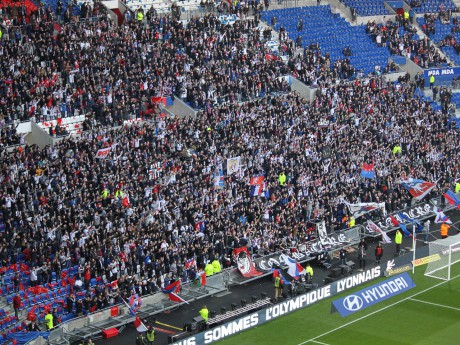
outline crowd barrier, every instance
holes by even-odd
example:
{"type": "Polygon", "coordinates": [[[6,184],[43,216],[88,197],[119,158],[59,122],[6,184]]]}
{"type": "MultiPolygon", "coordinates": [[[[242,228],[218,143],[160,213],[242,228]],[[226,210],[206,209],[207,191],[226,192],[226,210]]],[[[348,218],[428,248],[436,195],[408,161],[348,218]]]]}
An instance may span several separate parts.
{"type": "MultiPolygon", "coordinates": [[[[250,278],[244,278],[236,268],[229,268],[218,274],[207,278],[207,284],[203,287],[196,286],[191,282],[182,284],[181,297],[190,302],[226,291],[229,287],[246,283],[252,280],[259,279],[271,274],[271,267],[282,264],[279,257],[282,253],[278,252],[263,256],[253,255],[254,264],[257,270],[264,274],[250,278]]],[[[377,237],[381,235],[369,231],[364,223],[353,228],[339,231],[326,231],[322,233],[318,231],[317,238],[309,243],[300,244],[290,255],[299,262],[306,262],[316,259],[318,253],[325,253],[331,256],[342,248],[356,245],[364,237],[377,237]]],[[[68,344],[73,332],[77,332],[81,335],[83,330],[96,330],[92,333],[98,333],[104,328],[100,326],[113,318],[111,309],[106,309],[85,316],[70,320],[60,325],[50,333],[48,343],[55,344],[68,344]]],[[[446,202],[443,196],[438,196],[427,201],[414,204],[399,211],[419,220],[425,220],[436,215],[432,207],[435,205],[449,211],[455,208],[446,202]]],[[[175,308],[180,304],[170,301],[162,291],[151,295],[142,297],[143,303],[140,313],[147,317],[175,308]]],[[[390,214],[378,219],[373,216],[373,220],[384,232],[389,233],[396,230],[391,221],[390,214]]],[[[118,304],[119,316],[129,315],[128,308],[123,304],[118,304]]],[[[44,339],[40,337],[27,343],[31,345],[44,345],[44,339]]],[[[133,320],[126,318],[119,322],[118,326],[125,326],[133,320]]],[[[396,217],[398,212],[391,213],[396,217]]],[[[460,193],[456,193],[459,198],[460,193]]]]}

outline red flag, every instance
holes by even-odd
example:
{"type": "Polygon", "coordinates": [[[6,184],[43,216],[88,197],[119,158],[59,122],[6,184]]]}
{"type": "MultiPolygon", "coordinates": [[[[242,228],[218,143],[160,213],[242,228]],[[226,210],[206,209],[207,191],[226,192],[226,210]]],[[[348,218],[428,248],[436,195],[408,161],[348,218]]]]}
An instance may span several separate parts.
{"type": "Polygon", "coordinates": [[[205,286],[207,284],[207,280],[205,272],[204,271],[201,275],[201,286],[205,286]]]}
{"type": "Polygon", "coordinates": [[[112,289],[114,289],[118,288],[118,280],[116,280],[110,283],[109,284],[112,289]]]}
{"type": "Polygon", "coordinates": [[[267,61],[277,61],[278,59],[275,55],[271,54],[267,54],[269,53],[265,54],[265,57],[267,61]]]}
{"type": "Polygon", "coordinates": [[[246,246],[245,247],[237,248],[233,249],[233,255],[235,256],[240,273],[245,277],[252,277],[261,275],[263,273],[256,270],[254,264],[246,246]]]}
{"type": "Polygon", "coordinates": [[[390,218],[392,223],[395,227],[399,226],[399,222],[398,221],[394,216],[390,215],[390,218]]]}
{"type": "Polygon", "coordinates": [[[28,321],[32,321],[36,319],[36,314],[35,312],[37,308],[36,304],[27,314],[27,319],[28,321]]]}
{"type": "Polygon", "coordinates": [[[172,293],[168,294],[169,299],[172,301],[180,303],[184,303],[188,304],[188,302],[176,294],[175,293],[172,293]]]}

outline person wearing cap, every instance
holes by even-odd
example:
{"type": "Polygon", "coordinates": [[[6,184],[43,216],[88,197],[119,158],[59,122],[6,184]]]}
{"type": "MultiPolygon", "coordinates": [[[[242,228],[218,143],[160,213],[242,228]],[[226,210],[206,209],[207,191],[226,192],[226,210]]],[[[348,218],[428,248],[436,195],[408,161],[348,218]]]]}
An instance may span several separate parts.
{"type": "Polygon", "coordinates": [[[149,327],[146,333],[147,340],[147,344],[149,345],[153,345],[154,343],[155,335],[155,331],[152,325],[149,325],[149,327]]]}

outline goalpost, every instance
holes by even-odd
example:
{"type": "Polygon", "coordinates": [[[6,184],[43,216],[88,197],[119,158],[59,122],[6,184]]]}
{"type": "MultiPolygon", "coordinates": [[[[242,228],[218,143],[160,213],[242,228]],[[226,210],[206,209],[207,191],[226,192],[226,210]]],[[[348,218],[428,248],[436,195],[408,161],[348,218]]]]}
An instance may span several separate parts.
{"type": "Polygon", "coordinates": [[[460,262],[460,234],[458,235],[452,236],[445,239],[440,239],[429,243],[429,252],[430,258],[424,275],[431,277],[444,280],[450,280],[460,276],[460,264],[454,265],[460,262]]]}

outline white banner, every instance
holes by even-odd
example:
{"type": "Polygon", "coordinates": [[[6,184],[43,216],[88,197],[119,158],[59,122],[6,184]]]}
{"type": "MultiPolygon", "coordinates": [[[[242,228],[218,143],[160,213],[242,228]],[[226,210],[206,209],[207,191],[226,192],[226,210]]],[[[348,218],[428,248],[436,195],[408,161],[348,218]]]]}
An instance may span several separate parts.
{"type": "Polygon", "coordinates": [[[96,158],[101,159],[105,159],[110,152],[111,151],[111,147],[107,147],[109,148],[99,149],[96,154],[96,158]]]}
{"type": "Polygon", "coordinates": [[[390,243],[392,242],[388,235],[379,227],[373,222],[370,219],[367,223],[367,229],[372,233],[377,233],[382,235],[382,239],[383,243],[390,243]]]}
{"type": "Polygon", "coordinates": [[[385,207],[385,203],[378,203],[373,202],[369,203],[363,203],[351,204],[347,203],[347,205],[352,216],[356,219],[369,212],[379,209],[385,214],[386,212],[385,207]]]}
{"type": "Polygon", "coordinates": [[[227,161],[227,175],[230,175],[240,170],[240,162],[241,158],[238,156],[239,157],[228,158],[227,161]]]}

